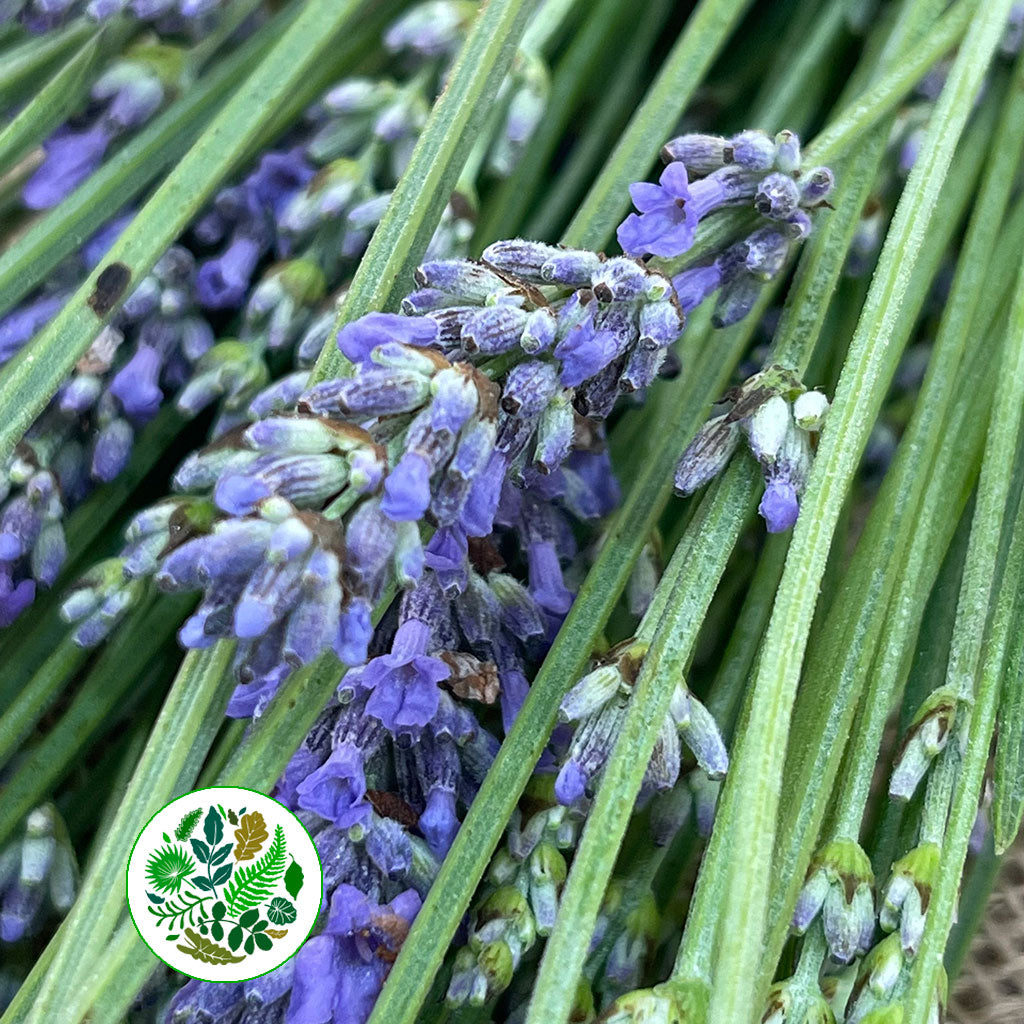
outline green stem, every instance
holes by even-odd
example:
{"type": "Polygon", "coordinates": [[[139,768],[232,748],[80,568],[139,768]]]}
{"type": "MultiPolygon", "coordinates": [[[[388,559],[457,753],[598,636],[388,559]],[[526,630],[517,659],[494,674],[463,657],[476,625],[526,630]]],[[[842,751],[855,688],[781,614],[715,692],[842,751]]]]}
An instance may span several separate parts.
{"type": "Polygon", "coordinates": [[[941,850],[938,877],[933,889],[920,948],[914,959],[910,985],[904,999],[906,1024],[924,1024],[929,1019],[943,964],[943,956],[956,906],[970,835],[974,825],[995,722],[996,710],[1011,634],[1019,638],[1024,603],[1024,497],[1010,508],[1006,502],[1015,453],[1019,453],[1024,396],[1024,276],[1023,272],[1007,334],[978,492],[946,681],[960,687],[965,700],[960,703],[956,725],[942,758],[957,768],[950,813],[941,850]],[[1002,532],[1012,536],[999,594],[991,591],[991,578],[997,574],[996,557],[1002,532]],[[990,630],[982,641],[990,612],[993,616],[990,630]]]}
{"type": "Polygon", "coordinates": [[[692,651],[704,616],[741,529],[751,512],[761,480],[758,465],[749,457],[738,458],[704,498],[692,524],[692,539],[679,545],[657,591],[671,595],[661,611],[660,602],[652,603],[639,632],[653,635],[616,741],[606,764],[561,896],[556,924],[546,944],[526,1019],[527,1024],[564,1020],[568,1015],[608,880],[673,693],[692,651]]]}
{"type": "Polygon", "coordinates": [[[622,126],[626,123],[647,78],[652,49],[661,30],[670,6],[665,0],[658,0],[647,5],[641,24],[630,26],[626,51],[619,50],[614,57],[616,72],[612,79],[601,91],[601,101],[594,109],[566,161],[559,168],[542,201],[526,223],[523,234],[530,239],[550,239],[555,237],[595,174],[595,170],[602,166],[612,141],[620,135],[622,126]]]}
{"type": "MultiPolygon", "coordinates": [[[[989,160],[919,399],[896,460],[884,484],[847,577],[842,606],[831,619],[836,638],[830,651],[856,665],[862,682],[867,680],[866,713],[859,722],[838,801],[843,821],[837,826],[844,835],[854,835],[865,805],[886,715],[893,702],[894,674],[882,670],[867,674],[871,653],[887,623],[908,621],[888,614],[889,596],[903,581],[920,586],[920,576],[892,570],[903,560],[927,510],[922,499],[936,454],[946,433],[940,425],[949,414],[957,389],[972,378],[957,374],[976,320],[990,324],[1004,290],[998,277],[1008,277],[1006,259],[1011,258],[1019,237],[1006,230],[1005,215],[1013,175],[1024,147],[1024,80],[1018,77],[1007,94],[1000,122],[993,136],[998,143],[989,160]],[[858,660],[858,647],[847,639],[854,630],[866,654],[858,660]]],[[[860,683],[834,700],[828,714],[844,716],[837,704],[849,709],[859,694],[860,683]]],[[[848,669],[835,667],[827,675],[838,680],[848,669]]],[[[814,778],[823,778],[820,762],[810,770],[814,778]]],[[[902,649],[905,636],[900,630],[896,644],[902,649]]]]}
{"type": "Polygon", "coordinates": [[[126,698],[160,644],[169,639],[180,620],[179,616],[188,599],[179,599],[172,605],[154,603],[141,611],[133,619],[140,636],[147,637],[147,643],[140,643],[131,622],[100,655],[67,710],[48,733],[27,751],[5,786],[4,799],[0,807],[0,842],[6,839],[22,817],[45,796],[73,763],[80,752],[94,742],[97,731],[126,698]]]}
{"type": "Polygon", "coordinates": [[[21,691],[11,706],[0,718],[0,767],[4,766],[62,690],[69,685],[75,673],[91,652],[76,645],[69,635],[65,637],[50,656],[21,691]]]}
{"type": "Polygon", "coordinates": [[[92,974],[103,967],[90,961],[90,950],[107,941],[123,908],[123,892],[109,881],[122,873],[133,840],[150,816],[170,799],[191,787],[223,713],[234,682],[228,670],[234,645],[221,644],[209,651],[193,652],[185,657],[187,686],[181,685],[181,678],[172,686],[118,813],[83,882],[82,888],[60,934],[60,944],[34,1003],[31,1020],[43,1024],[53,1020],[78,1021],[77,992],[88,990],[92,974]]]}
{"type": "Polygon", "coordinates": [[[979,11],[967,35],[936,108],[925,145],[897,208],[840,381],[802,503],[806,513],[797,522],[753,690],[750,721],[740,740],[729,782],[737,794],[728,847],[745,853],[729,864],[721,941],[710,1018],[713,1024],[740,1024],[761,1001],[756,985],[765,925],[781,779],[792,708],[817,595],[838,517],[888,382],[883,373],[912,271],[920,253],[925,230],[938,204],[946,174],[1009,9],[1005,0],[979,11]]]}
{"type": "Polygon", "coordinates": [[[58,70],[13,119],[0,130],[0,175],[5,174],[35,146],[39,144],[86,101],[89,89],[104,60],[121,49],[136,28],[127,17],[119,16],[106,23],[58,70]]]}
{"type": "MultiPolygon", "coordinates": [[[[536,0],[491,0],[477,17],[409,161],[347,291],[338,319],[338,327],[370,310],[386,310],[410,289],[414,270],[428,244],[477,134],[482,131],[501,82],[507,73],[536,0]]],[[[336,346],[326,344],[311,374],[311,384],[338,374],[347,362],[336,346]]]]}
{"type": "Polygon", "coordinates": [[[231,171],[253,140],[259,136],[268,113],[287,100],[311,70],[327,53],[344,26],[361,8],[358,0],[308,0],[285,33],[172,171],[57,316],[0,371],[0,405],[9,412],[0,425],[0,459],[5,459],[105,324],[113,318],[139,282],[231,171]]]}
{"type": "Polygon", "coordinates": [[[78,18],[61,28],[27,40],[3,52],[2,67],[0,71],[0,109],[5,110],[20,101],[40,79],[49,74],[57,64],[96,32],[96,25],[87,18],[78,18]]]}
{"type": "Polygon", "coordinates": [[[521,160],[511,175],[497,186],[486,202],[470,247],[472,252],[477,253],[494,239],[510,237],[518,228],[533,202],[546,170],[605,54],[610,40],[628,12],[619,0],[598,0],[582,22],[556,67],[544,116],[530,140],[528,157],[521,160]]]}
{"type": "Polygon", "coordinates": [[[563,241],[570,246],[598,249],[605,244],[613,226],[620,222],[629,207],[628,184],[644,176],[710,67],[750,5],[750,0],[701,0],[694,11],[656,78],[567,229],[563,241]]]}

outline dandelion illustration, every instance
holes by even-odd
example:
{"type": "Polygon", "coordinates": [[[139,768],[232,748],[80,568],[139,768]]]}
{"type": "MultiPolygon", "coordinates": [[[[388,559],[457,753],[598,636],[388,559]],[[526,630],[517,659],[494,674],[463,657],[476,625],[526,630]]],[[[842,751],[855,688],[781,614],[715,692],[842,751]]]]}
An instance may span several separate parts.
{"type": "Polygon", "coordinates": [[[185,879],[195,870],[196,862],[182,847],[169,845],[152,853],[146,865],[146,878],[150,885],[160,892],[167,893],[177,893],[185,879]]]}

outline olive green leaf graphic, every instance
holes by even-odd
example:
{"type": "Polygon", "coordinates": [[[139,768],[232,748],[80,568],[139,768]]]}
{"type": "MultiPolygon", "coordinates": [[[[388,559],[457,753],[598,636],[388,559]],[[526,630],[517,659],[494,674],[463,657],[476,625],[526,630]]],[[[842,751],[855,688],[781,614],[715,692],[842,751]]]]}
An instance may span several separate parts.
{"type": "Polygon", "coordinates": [[[240,827],[234,831],[237,842],[234,854],[235,860],[240,862],[254,859],[269,836],[264,818],[259,812],[254,811],[242,817],[240,827]]]}
{"type": "Polygon", "coordinates": [[[179,945],[175,947],[180,951],[202,962],[217,965],[241,962],[246,957],[233,955],[232,952],[203,937],[190,928],[186,928],[184,933],[193,946],[179,945]]]}
{"type": "Polygon", "coordinates": [[[273,937],[271,938],[279,939],[285,937],[288,933],[288,929],[275,929],[267,928],[265,931],[266,935],[273,937]]]}
{"type": "Polygon", "coordinates": [[[175,831],[175,836],[179,841],[184,841],[190,837],[202,815],[202,808],[197,808],[183,816],[175,831]]]}
{"type": "Polygon", "coordinates": [[[289,901],[281,897],[275,897],[270,903],[266,913],[269,920],[277,925],[289,924],[295,921],[297,914],[294,905],[289,901]]]}
{"type": "Polygon", "coordinates": [[[186,877],[196,868],[196,862],[181,846],[169,846],[156,850],[151,854],[146,866],[146,879],[158,891],[166,893],[177,893],[186,877]]]}
{"type": "Polygon", "coordinates": [[[302,869],[298,862],[293,858],[292,862],[285,874],[284,883],[286,890],[293,900],[296,898],[304,883],[304,877],[302,869]]]}
{"type": "Polygon", "coordinates": [[[208,845],[212,848],[219,844],[223,836],[223,818],[213,806],[211,806],[204,821],[204,832],[208,845]]]}
{"type": "Polygon", "coordinates": [[[237,917],[240,911],[246,911],[257,907],[268,899],[285,870],[286,851],[284,830],[279,824],[275,829],[274,840],[264,855],[252,864],[239,868],[224,892],[224,898],[227,904],[229,917],[237,917]]]}
{"type": "Polygon", "coordinates": [[[238,824],[238,817],[233,809],[228,809],[227,814],[228,819],[230,824],[233,826],[238,824]]]}

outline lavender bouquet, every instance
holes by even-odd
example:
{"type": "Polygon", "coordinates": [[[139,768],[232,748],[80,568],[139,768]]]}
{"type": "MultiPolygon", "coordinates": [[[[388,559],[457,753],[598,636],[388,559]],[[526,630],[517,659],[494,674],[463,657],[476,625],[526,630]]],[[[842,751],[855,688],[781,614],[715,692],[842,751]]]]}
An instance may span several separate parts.
{"type": "MultiPolygon", "coordinates": [[[[928,1024],[942,1020],[984,899],[1024,817],[1024,290],[1020,166],[1024,150],[1024,10],[1009,0],[649,3],[635,10],[617,0],[125,0],[0,0],[0,1005],[3,1024],[144,1021],[165,1024],[375,1024],[600,1021],[622,1024],[928,1024]],[[173,797],[214,784],[266,792],[300,818],[321,858],[324,897],[312,932],[292,959],[248,982],[189,981],[152,955],[128,917],[121,880],[139,829],[173,797]]],[[[159,862],[158,890],[170,894],[193,863],[186,849],[159,862]]],[[[176,831],[211,866],[194,818],[176,831]]],[[[296,911],[282,896],[269,922],[289,924],[296,911]]]]}

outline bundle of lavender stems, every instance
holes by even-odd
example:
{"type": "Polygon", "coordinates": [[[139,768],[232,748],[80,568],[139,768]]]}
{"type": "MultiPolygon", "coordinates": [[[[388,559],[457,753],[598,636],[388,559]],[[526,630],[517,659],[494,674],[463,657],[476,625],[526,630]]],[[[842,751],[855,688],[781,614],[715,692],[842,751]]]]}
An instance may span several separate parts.
{"type": "Polygon", "coordinates": [[[0,0],[0,1022],[215,1024],[934,1024],[955,1017],[957,976],[1024,811],[1024,236],[1024,6],[1005,0],[762,0],[624,5],[617,0],[0,0]],[[158,960],[134,930],[122,884],[133,842],[152,815],[179,795],[221,784],[268,793],[311,834],[323,871],[323,898],[313,931],[290,960],[247,982],[191,980],[158,960]]]}

